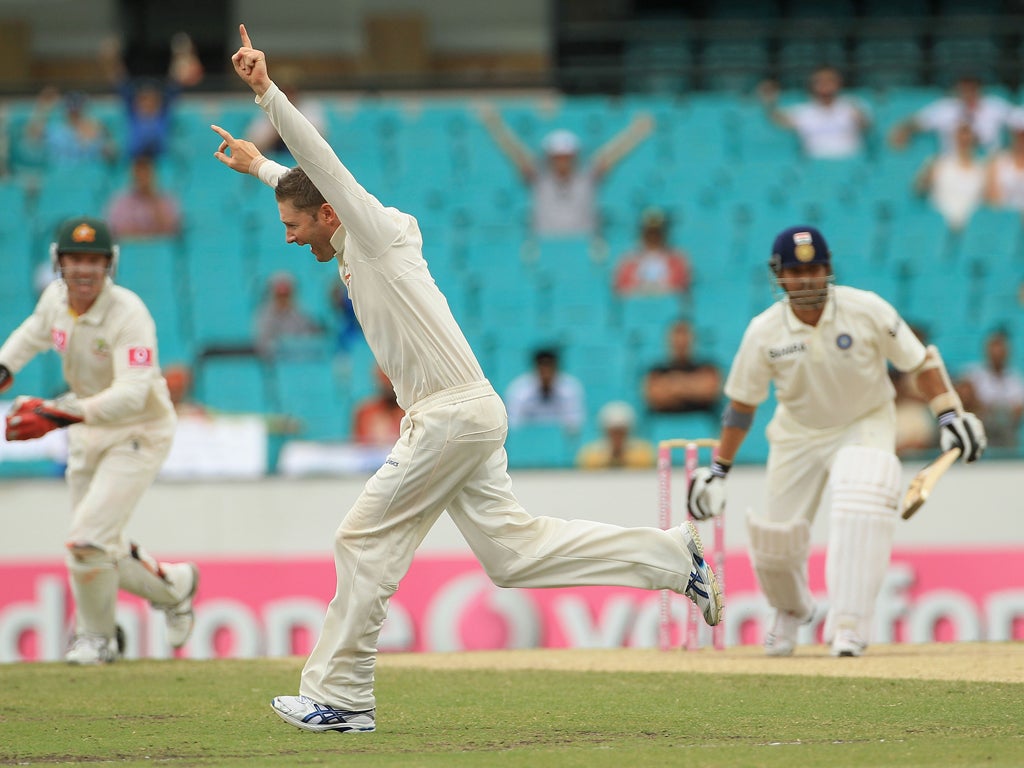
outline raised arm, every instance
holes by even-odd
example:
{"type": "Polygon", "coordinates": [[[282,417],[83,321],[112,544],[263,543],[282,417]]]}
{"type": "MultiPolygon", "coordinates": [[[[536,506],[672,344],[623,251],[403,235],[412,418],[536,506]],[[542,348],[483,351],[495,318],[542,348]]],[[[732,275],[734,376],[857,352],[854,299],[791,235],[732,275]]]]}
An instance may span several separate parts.
{"type": "Polygon", "coordinates": [[[600,148],[594,155],[593,166],[594,173],[599,177],[606,175],[617,164],[652,133],[654,126],[654,118],[648,114],[642,114],[635,117],[630,124],[600,148]]]}
{"type": "Polygon", "coordinates": [[[242,45],[232,58],[233,65],[240,78],[249,85],[257,96],[257,103],[270,118],[292,156],[334,210],[350,236],[361,242],[368,253],[378,254],[401,237],[408,223],[408,218],[393,209],[386,209],[358,183],[317,130],[290,102],[271,80],[268,74],[265,53],[253,48],[244,24],[240,26],[242,45]]]}
{"type": "Polygon", "coordinates": [[[527,183],[531,183],[536,177],[538,172],[535,158],[522,140],[516,135],[502,118],[497,109],[490,105],[486,105],[479,110],[481,120],[497,145],[516,167],[520,174],[527,183]]]}

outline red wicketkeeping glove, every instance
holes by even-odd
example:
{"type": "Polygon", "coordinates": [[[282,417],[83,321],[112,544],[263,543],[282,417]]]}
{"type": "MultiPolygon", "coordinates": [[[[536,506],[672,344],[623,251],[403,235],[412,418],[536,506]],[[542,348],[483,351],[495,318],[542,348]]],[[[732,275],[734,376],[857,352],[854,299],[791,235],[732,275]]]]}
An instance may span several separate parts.
{"type": "Polygon", "coordinates": [[[6,419],[6,437],[8,441],[35,439],[51,431],[83,420],[83,415],[74,408],[56,401],[32,397],[18,397],[6,419]]]}

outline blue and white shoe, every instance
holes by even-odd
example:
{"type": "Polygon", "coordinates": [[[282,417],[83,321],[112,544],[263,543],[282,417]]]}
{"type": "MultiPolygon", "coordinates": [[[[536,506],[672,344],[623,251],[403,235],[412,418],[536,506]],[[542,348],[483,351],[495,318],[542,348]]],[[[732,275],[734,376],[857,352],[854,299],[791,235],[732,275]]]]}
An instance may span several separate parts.
{"type": "Polygon", "coordinates": [[[375,710],[357,711],[348,711],[321,704],[305,696],[277,696],[271,702],[272,709],[287,723],[301,729],[314,732],[334,731],[343,732],[369,732],[375,730],[375,710]]]}
{"type": "Polygon", "coordinates": [[[717,577],[703,556],[703,544],[693,522],[688,521],[679,527],[692,560],[690,575],[684,594],[688,597],[701,609],[705,622],[710,626],[715,626],[721,621],[723,609],[723,597],[717,577]]]}

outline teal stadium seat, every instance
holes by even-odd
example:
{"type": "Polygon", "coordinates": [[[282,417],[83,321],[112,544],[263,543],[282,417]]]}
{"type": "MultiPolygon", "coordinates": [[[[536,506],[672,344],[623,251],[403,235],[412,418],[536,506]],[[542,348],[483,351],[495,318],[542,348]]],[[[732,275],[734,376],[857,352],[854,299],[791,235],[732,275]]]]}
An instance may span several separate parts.
{"type": "Polygon", "coordinates": [[[509,466],[514,469],[534,468],[539,469],[559,469],[573,467],[579,444],[578,439],[568,435],[560,425],[538,424],[525,425],[509,430],[505,448],[508,455],[509,466]]]}

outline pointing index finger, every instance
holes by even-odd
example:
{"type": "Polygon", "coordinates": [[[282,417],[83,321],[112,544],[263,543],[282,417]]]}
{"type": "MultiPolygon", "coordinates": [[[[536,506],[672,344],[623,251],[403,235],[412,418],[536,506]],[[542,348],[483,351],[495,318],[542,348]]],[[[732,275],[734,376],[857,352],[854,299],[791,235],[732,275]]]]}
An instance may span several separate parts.
{"type": "Polygon", "coordinates": [[[234,138],[229,132],[217,125],[210,125],[211,129],[219,135],[226,141],[232,140],[234,138]]]}
{"type": "Polygon", "coordinates": [[[250,48],[252,48],[251,40],[248,35],[244,24],[239,24],[239,30],[243,46],[250,48]]]}

